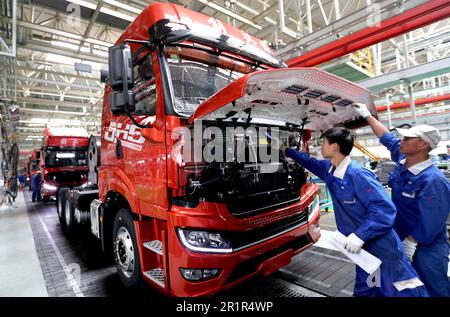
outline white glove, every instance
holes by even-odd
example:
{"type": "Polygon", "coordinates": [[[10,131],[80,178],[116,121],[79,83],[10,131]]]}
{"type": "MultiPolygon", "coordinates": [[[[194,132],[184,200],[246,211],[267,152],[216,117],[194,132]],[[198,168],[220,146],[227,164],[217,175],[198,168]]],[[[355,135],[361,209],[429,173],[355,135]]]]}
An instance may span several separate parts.
{"type": "Polygon", "coordinates": [[[406,256],[407,256],[411,263],[412,261],[413,263],[413,257],[416,251],[417,243],[407,238],[405,238],[402,243],[405,251],[406,256]]]}
{"type": "Polygon", "coordinates": [[[278,149],[284,154],[287,147],[287,145],[285,144],[279,139],[275,137],[268,135],[267,136],[270,141],[271,139],[271,147],[278,149]]]}
{"type": "Polygon", "coordinates": [[[359,253],[361,249],[364,244],[364,241],[363,241],[357,236],[353,233],[349,235],[346,240],[345,247],[346,250],[351,253],[359,253]]]}
{"type": "Polygon", "coordinates": [[[361,103],[357,103],[353,105],[353,107],[358,114],[365,119],[372,115],[365,104],[361,103]]]}

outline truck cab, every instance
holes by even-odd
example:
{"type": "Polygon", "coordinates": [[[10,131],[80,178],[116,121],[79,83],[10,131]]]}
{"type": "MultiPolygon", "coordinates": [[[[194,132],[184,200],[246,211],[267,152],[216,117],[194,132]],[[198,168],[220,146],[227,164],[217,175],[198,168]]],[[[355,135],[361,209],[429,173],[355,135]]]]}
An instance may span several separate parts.
{"type": "Polygon", "coordinates": [[[88,160],[100,152],[98,164],[87,164],[97,172],[96,183],[85,189],[67,190],[58,205],[61,222],[67,229],[74,221],[90,223],[91,231],[101,242],[104,249],[113,253],[119,276],[125,287],[135,287],[144,281],[169,296],[200,296],[218,293],[234,286],[258,274],[268,275],[290,263],[292,257],[314,244],[320,238],[318,187],[309,181],[306,170],[274,149],[266,135],[277,135],[291,147],[307,152],[312,130],[323,131],[337,124],[355,125],[360,120],[350,104],[363,101],[375,113],[370,93],[363,88],[320,70],[311,68],[289,68],[277,58],[265,42],[218,20],[173,4],[152,3],[140,14],[109,51],[109,78],[106,82],[102,114],[101,147],[89,149],[88,160]]]}
{"type": "Polygon", "coordinates": [[[84,129],[76,128],[62,128],[50,127],[44,129],[44,135],[40,155],[39,165],[42,179],[41,184],[41,195],[44,201],[48,201],[51,197],[55,198],[60,187],[74,187],[79,186],[87,182],[87,147],[89,138],[87,133],[84,129]]]}

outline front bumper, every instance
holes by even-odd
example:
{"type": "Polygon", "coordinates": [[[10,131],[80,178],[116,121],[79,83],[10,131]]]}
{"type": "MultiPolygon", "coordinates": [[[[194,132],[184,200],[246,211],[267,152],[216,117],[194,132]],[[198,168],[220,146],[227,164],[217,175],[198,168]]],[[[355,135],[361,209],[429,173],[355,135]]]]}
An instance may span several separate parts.
{"type": "Polygon", "coordinates": [[[193,252],[189,250],[181,243],[174,230],[169,230],[168,236],[169,248],[171,254],[169,267],[170,275],[170,295],[186,297],[210,295],[224,291],[258,274],[268,275],[289,264],[293,256],[301,252],[316,242],[320,237],[319,221],[320,217],[320,211],[316,211],[310,219],[301,224],[294,226],[292,230],[285,230],[274,236],[262,240],[258,243],[252,244],[231,253],[226,254],[193,252]],[[207,268],[220,270],[220,275],[211,279],[198,282],[191,282],[184,279],[180,272],[180,268],[202,269],[207,268]]]}
{"type": "Polygon", "coordinates": [[[41,196],[46,197],[52,197],[56,198],[58,192],[60,188],[65,187],[71,188],[75,187],[80,186],[86,183],[87,181],[78,182],[62,183],[48,182],[44,180],[41,185],[41,196]]]}

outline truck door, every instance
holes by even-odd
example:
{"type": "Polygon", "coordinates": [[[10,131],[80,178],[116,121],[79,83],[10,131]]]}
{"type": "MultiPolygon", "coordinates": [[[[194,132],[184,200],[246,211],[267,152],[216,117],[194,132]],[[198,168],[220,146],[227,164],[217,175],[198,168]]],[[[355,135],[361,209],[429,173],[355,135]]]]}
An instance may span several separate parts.
{"type": "MultiPolygon", "coordinates": [[[[109,109],[104,109],[109,114],[103,119],[110,122],[103,122],[108,128],[103,133],[106,145],[105,158],[109,164],[113,162],[122,169],[134,185],[142,214],[158,218],[158,212],[168,210],[166,163],[166,152],[165,143],[147,139],[143,137],[141,128],[134,124],[126,114],[116,116],[112,115],[109,109]]],[[[152,61],[152,53],[148,52],[134,61],[134,78],[135,110],[131,114],[139,124],[144,125],[152,123],[162,112],[157,111],[158,107],[164,107],[162,99],[156,89],[159,72],[155,73],[152,61]]],[[[155,127],[157,133],[164,137],[164,127],[159,130],[155,127]]]]}

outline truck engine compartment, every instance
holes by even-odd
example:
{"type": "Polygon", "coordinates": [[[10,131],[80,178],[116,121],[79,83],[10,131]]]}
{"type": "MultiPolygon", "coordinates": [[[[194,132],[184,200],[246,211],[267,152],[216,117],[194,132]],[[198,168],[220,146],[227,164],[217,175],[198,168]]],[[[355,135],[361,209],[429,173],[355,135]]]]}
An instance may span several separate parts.
{"type": "Polygon", "coordinates": [[[306,182],[306,173],[305,169],[280,153],[272,156],[270,144],[264,136],[264,132],[273,129],[279,130],[279,138],[287,141],[291,147],[299,147],[302,142],[301,138],[302,132],[297,128],[282,128],[256,125],[238,126],[236,130],[227,130],[233,126],[227,122],[220,125],[215,124],[215,129],[219,128],[222,133],[209,133],[205,133],[202,142],[203,155],[206,150],[217,157],[223,157],[223,161],[215,160],[208,162],[186,162],[184,167],[179,169],[180,182],[183,187],[184,195],[173,198],[173,203],[192,208],[198,205],[202,201],[225,203],[232,215],[242,218],[252,216],[298,202],[300,198],[300,189],[306,182]],[[267,154],[271,160],[264,159],[261,155],[262,152],[267,154]],[[238,155],[245,156],[245,160],[238,159],[238,155]]]}

